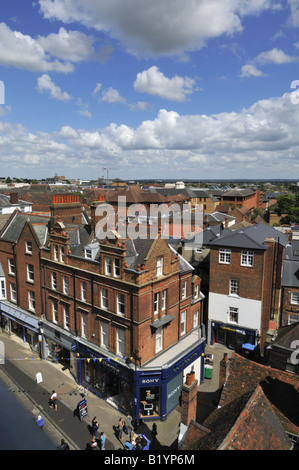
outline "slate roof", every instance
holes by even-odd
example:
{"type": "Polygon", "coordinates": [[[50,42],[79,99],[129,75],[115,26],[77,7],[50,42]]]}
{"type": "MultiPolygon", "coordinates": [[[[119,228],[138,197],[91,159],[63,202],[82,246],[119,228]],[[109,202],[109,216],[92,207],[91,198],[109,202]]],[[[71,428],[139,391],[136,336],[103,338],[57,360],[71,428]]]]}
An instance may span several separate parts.
{"type": "Polygon", "coordinates": [[[298,341],[299,337],[299,322],[289,325],[277,328],[277,333],[275,338],[272,342],[271,344],[283,347],[288,349],[295,350],[295,346],[291,347],[294,341],[298,341]]]}
{"type": "Polygon", "coordinates": [[[39,241],[44,240],[44,236],[46,232],[46,228],[49,221],[48,217],[43,217],[38,215],[34,215],[31,213],[22,213],[18,212],[13,214],[10,222],[7,227],[4,226],[2,230],[1,238],[7,240],[11,242],[17,242],[20,236],[27,221],[31,223],[39,241]]]}
{"type": "Polygon", "coordinates": [[[159,204],[162,203],[166,203],[166,199],[160,194],[156,194],[148,191],[144,191],[138,187],[131,186],[123,189],[119,191],[115,192],[116,193],[109,198],[109,203],[117,203],[119,197],[126,197],[126,204],[136,204],[151,203],[155,203],[159,204]]]}
{"type": "Polygon", "coordinates": [[[286,248],[284,261],[283,266],[283,270],[282,285],[286,287],[294,287],[299,288],[299,240],[292,240],[290,244],[287,244],[286,248]]]}
{"type": "Polygon", "coordinates": [[[268,247],[264,244],[265,238],[273,238],[279,243],[283,246],[286,246],[288,239],[288,235],[282,233],[274,228],[262,223],[257,223],[259,224],[249,226],[238,230],[231,231],[229,230],[223,231],[220,237],[210,242],[210,245],[215,246],[220,246],[241,248],[256,249],[264,250],[268,247]]]}

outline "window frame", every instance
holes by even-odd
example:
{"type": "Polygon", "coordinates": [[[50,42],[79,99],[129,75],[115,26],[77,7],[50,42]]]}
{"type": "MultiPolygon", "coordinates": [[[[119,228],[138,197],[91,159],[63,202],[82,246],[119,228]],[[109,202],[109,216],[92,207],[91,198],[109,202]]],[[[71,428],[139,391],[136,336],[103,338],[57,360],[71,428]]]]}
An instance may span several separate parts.
{"type": "Polygon", "coordinates": [[[163,274],[163,256],[159,256],[157,257],[156,266],[156,276],[162,276],[163,274]]]}
{"type": "Polygon", "coordinates": [[[27,278],[27,282],[34,283],[34,267],[33,265],[28,263],[27,265],[26,263],[27,278]],[[30,269],[31,268],[33,269],[30,269]]]}
{"type": "Polygon", "coordinates": [[[123,316],[125,316],[125,295],[123,293],[119,293],[118,291],[117,296],[117,314],[123,316]],[[123,300],[123,301],[120,300],[121,296],[123,300]],[[123,308],[120,308],[120,306],[123,306],[123,308]],[[122,309],[123,311],[123,312],[121,311],[122,309]]]}
{"type": "Polygon", "coordinates": [[[299,305],[299,292],[291,292],[291,298],[290,303],[293,305],[299,305]],[[293,300],[293,297],[297,297],[297,300],[293,300]]]}
{"type": "Polygon", "coordinates": [[[229,308],[228,315],[228,319],[230,323],[238,324],[239,316],[239,308],[230,306],[229,308]],[[235,315],[237,316],[237,319],[234,319],[235,315]]]}
{"type": "Polygon", "coordinates": [[[32,254],[33,250],[32,252],[33,245],[32,247],[32,241],[30,240],[26,240],[25,243],[25,253],[28,254],[32,254]]]}
{"type": "Polygon", "coordinates": [[[155,352],[157,353],[163,350],[163,327],[158,327],[155,334],[155,352]]]}
{"type": "Polygon", "coordinates": [[[187,311],[185,310],[181,312],[180,327],[180,336],[182,336],[186,334],[186,327],[187,315],[187,311]]]}
{"type": "Polygon", "coordinates": [[[35,292],[31,290],[28,290],[28,310],[35,312],[36,311],[35,308],[36,305],[35,292]]]}
{"type": "Polygon", "coordinates": [[[242,250],[241,253],[241,266],[246,267],[253,267],[254,263],[254,252],[250,250],[242,250]]]}
{"type": "Polygon", "coordinates": [[[239,279],[231,278],[229,284],[229,295],[236,296],[240,297],[239,296],[240,288],[240,283],[239,279]],[[235,286],[234,284],[235,282],[235,286]]]}
{"type": "Polygon", "coordinates": [[[103,287],[101,287],[100,292],[101,309],[108,310],[108,289],[103,287]],[[106,291],[106,295],[105,295],[103,291],[106,291]]]}
{"type": "Polygon", "coordinates": [[[219,264],[227,264],[227,265],[231,264],[231,249],[225,248],[219,248],[219,260],[218,258],[219,264]]]}

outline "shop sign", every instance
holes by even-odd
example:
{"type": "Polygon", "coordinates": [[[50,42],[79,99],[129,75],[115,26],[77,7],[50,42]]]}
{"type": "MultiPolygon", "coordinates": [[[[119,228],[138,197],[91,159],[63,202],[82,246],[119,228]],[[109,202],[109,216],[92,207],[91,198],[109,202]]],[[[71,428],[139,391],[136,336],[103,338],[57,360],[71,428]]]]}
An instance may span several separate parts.
{"type": "Polygon", "coordinates": [[[180,398],[183,381],[183,373],[180,373],[173,379],[167,384],[167,401],[166,405],[167,409],[167,413],[176,406],[179,402],[179,398],[180,398]]]}
{"type": "Polygon", "coordinates": [[[79,416],[81,421],[86,417],[88,416],[88,410],[87,403],[86,399],[82,399],[78,404],[78,408],[79,416]]]}

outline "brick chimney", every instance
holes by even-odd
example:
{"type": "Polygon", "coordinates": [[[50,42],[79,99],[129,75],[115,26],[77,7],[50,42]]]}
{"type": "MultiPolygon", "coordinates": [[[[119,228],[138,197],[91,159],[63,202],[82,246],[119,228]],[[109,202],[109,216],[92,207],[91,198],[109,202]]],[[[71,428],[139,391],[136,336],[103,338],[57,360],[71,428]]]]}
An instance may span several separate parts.
{"type": "Polygon", "coordinates": [[[74,194],[62,194],[60,195],[54,195],[50,207],[51,214],[50,223],[51,228],[60,220],[67,224],[82,224],[82,207],[79,201],[79,196],[74,194]]]}
{"type": "Polygon", "coordinates": [[[181,423],[188,426],[192,418],[196,421],[197,401],[197,385],[198,381],[195,378],[195,372],[189,372],[186,377],[186,383],[182,387],[181,410],[181,423]]]}
{"type": "Polygon", "coordinates": [[[227,377],[228,361],[228,354],[226,353],[225,352],[223,358],[220,362],[219,375],[219,389],[221,389],[224,385],[227,377]]]}
{"type": "Polygon", "coordinates": [[[16,191],[10,193],[10,203],[13,204],[17,204],[18,202],[18,192],[14,192],[16,191]]]}

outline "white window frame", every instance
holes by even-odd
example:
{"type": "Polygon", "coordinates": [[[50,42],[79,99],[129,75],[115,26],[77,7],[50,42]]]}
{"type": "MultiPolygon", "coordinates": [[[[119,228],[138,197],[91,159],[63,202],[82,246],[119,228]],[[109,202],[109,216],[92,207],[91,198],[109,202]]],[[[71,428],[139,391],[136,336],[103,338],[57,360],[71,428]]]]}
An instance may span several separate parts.
{"type": "Polygon", "coordinates": [[[165,289],[162,291],[161,306],[161,311],[165,311],[166,310],[167,294],[167,289],[165,289]]]}
{"type": "Polygon", "coordinates": [[[84,313],[81,313],[81,336],[84,338],[88,338],[88,315],[84,313]]]}
{"type": "Polygon", "coordinates": [[[220,248],[219,251],[219,263],[222,264],[230,264],[231,262],[231,249],[224,248],[220,248]]]}
{"type": "Polygon", "coordinates": [[[101,325],[101,346],[107,349],[109,348],[109,326],[108,322],[103,322],[102,320],[101,325]]]}
{"type": "Polygon", "coordinates": [[[27,271],[27,281],[33,283],[34,283],[34,266],[32,264],[28,264],[26,265],[27,271]]]}
{"type": "Polygon", "coordinates": [[[180,298],[185,299],[187,295],[187,281],[185,281],[187,280],[183,281],[182,286],[182,297],[180,298]]]}
{"type": "Polygon", "coordinates": [[[85,281],[81,281],[81,300],[85,302],[87,301],[87,283],[85,281]]]}
{"type": "Polygon", "coordinates": [[[253,267],[254,261],[254,255],[253,251],[246,250],[242,250],[241,255],[241,266],[252,267],[253,267]]]}
{"type": "Polygon", "coordinates": [[[119,354],[123,356],[125,356],[125,330],[120,328],[117,328],[116,331],[116,350],[117,354],[119,354]]]}
{"type": "Polygon", "coordinates": [[[294,305],[299,305],[299,292],[291,292],[291,304],[294,305]]]}
{"type": "Polygon", "coordinates": [[[195,285],[194,288],[194,299],[197,299],[199,296],[199,285],[195,285]]]}
{"type": "Polygon", "coordinates": [[[156,275],[159,276],[163,275],[163,256],[159,256],[160,257],[157,257],[156,271],[156,275]]]}
{"type": "Polygon", "coordinates": [[[92,259],[92,250],[89,248],[85,248],[85,258],[90,259],[92,259]]]}
{"type": "Polygon", "coordinates": [[[67,276],[63,276],[63,293],[67,295],[69,294],[69,278],[67,276]]]}
{"type": "Polygon", "coordinates": [[[112,261],[111,257],[109,257],[105,256],[105,274],[109,276],[112,276],[112,261]]]}
{"type": "Polygon", "coordinates": [[[53,271],[52,273],[51,271],[51,285],[53,290],[57,290],[57,273],[53,271]]]}
{"type": "Polygon", "coordinates": [[[57,261],[59,260],[59,256],[58,245],[54,244],[53,247],[54,260],[57,261]]]}
{"type": "Polygon", "coordinates": [[[187,314],[186,310],[181,313],[181,321],[180,336],[182,336],[186,334],[186,322],[187,314]]]}
{"type": "Polygon", "coordinates": [[[155,348],[155,352],[157,353],[163,350],[163,329],[164,328],[160,327],[158,329],[157,327],[156,333],[155,348]]]}
{"type": "Polygon", "coordinates": [[[64,328],[69,331],[70,329],[70,309],[69,305],[65,304],[63,306],[63,314],[64,328]]]}
{"type": "Polygon", "coordinates": [[[9,274],[11,275],[15,275],[15,266],[14,259],[10,258],[8,258],[8,264],[9,274]]]}
{"type": "Polygon", "coordinates": [[[2,299],[6,299],[6,281],[4,277],[2,278],[0,278],[0,298],[2,299]]]}
{"type": "Polygon", "coordinates": [[[17,287],[15,283],[10,283],[10,300],[13,302],[17,302],[17,287]]]}
{"type": "Polygon", "coordinates": [[[154,294],[154,314],[158,314],[159,312],[159,294],[158,292],[154,294]]]}
{"type": "Polygon", "coordinates": [[[239,295],[240,283],[238,279],[230,279],[229,290],[229,295],[238,296],[239,298],[239,295]]]}
{"type": "Polygon", "coordinates": [[[59,249],[60,255],[60,262],[64,263],[65,257],[64,251],[64,247],[62,246],[60,246],[60,251],[59,249]]]}
{"type": "Polygon", "coordinates": [[[199,311],[195,311],[193,315],[193,328],[194,328],[198,327],[199,315],[199,311]]]}
{"type": "Polygon", "coordinates": [[[58,301],[56,300],[52,300],[52,317],[53,323],[58,324],[58,301]]]}
{"type": "Polygon", "coordinates": [[[28,309],[34,312],[35,312],[35,293],[33,291],[29,290],[28,293],[28,309]]]}
{"type": "Polygon", "coordinates": [[[104,288],[101,288],[101,292],[100,290],[101,296],[101,308],[108,310],[108,289],[104,288]]]}
{"type": "Polygon", "coordinates": [[[233,323],[238,324],[239,316],[239,309],[236,307],[229,307],[228,315],[228,319],[230,323],[233,323]],[[236,317],[237,319],[234,318],[236,317]]]}
{"type": "Polygon", "coordinates": [[[113,273],[114,277],[119,278],[120,276],[120,261],[117,257],[116,259],[115,257],[113,265],[113,271],[114,269],[113,273]]]}
{"type": "Polygon", "coordinates": [[[125,295],[122,293],[117,293],[117,314],[124,316],[125,316],[125,295]]]}
{"type": "Polygon", "coordinates": [[[32,254],[32,241],[28,240],[25,243],[25,253],[28,254],[32,254]]]}

